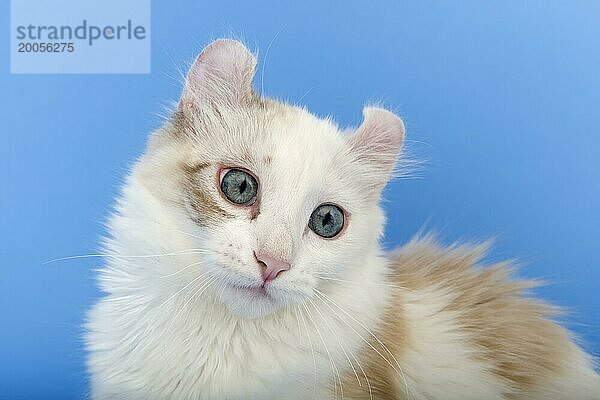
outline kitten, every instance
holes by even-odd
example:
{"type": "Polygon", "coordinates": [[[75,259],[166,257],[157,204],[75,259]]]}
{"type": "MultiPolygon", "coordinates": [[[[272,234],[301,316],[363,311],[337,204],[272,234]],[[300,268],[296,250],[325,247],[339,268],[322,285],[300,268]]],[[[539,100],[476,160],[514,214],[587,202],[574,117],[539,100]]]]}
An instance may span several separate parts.
{"type": "Polygon", "coordinates": [[[93,399],[478,399],[600,399],[600,381],[590,358],[572,340],[569,333],[551,320],[555,310],[522,294],[532,283],[509,279],[509,267],[502,263],[482,269],[478,266],[485,250],[482,246],[439,247],[431,238],[416,239],[391,255],[383,252],[378,243],[385,219],[378,202],[402,148],[405,127],[399,117],[381,108],[364,108],[364,121],[356,131],[342,133],[330,119],[318,119],[305,110],[256,95],[252,87],[256,59],[239,41],[219,40],[207,46],[190,69],[178,107],[165,125],[152,135],[146,151],[128,177],[108,227],[111,236],[105,241],[106,262],[98,281],[106,295],[90,312],[86,330],[93,399]]]}

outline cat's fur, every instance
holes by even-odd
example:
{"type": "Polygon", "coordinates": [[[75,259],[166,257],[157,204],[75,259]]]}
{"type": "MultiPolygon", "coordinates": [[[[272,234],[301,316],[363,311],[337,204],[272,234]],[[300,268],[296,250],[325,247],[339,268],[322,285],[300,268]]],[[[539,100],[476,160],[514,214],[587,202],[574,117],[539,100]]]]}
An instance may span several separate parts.
{"type": "Polygon", "coordinates": [[[399,118],[384,109],[365,108],[363,124],[355,131],[340,132],[333,122],[317,118],[305,110],[257,96],[252,88],[256,59],[240,42],[221,40],[208,45],[191,68],[177,110],[161,129],[153,134],[147,149],[129,175],[109,225],[110,236],[106,241],[107,262],[100,272],[100,285],[106,296],[91,310],[86,328],[93,399],[366,399],[600,399],[600,381],[590,358],[574,343],[567,331],[552,321],[553,309],[522,294],[531,283],[509,279],[510,268],[503,264],[480,268],[483,246],[440,247],[430,238],[415,240],[393,254],[384,254],[378,244],[385,220],[378,200],[400,153],[405,128],[399,118]],[[217,171],[222,166],[242,167],[256,174],[260,187],[258,203],[249,207],[234,206],[219,194],[217,171]],[[349,214],[349,224],[339,239],[325,240],[306,228],[311,211],[324,201],[341,205],[349,214]],[[252,251],[266,251],[290,262],[291,268],[266,285],[270,298],[255,298],[232,287],[260,285],[262,279],[252,251]]]}

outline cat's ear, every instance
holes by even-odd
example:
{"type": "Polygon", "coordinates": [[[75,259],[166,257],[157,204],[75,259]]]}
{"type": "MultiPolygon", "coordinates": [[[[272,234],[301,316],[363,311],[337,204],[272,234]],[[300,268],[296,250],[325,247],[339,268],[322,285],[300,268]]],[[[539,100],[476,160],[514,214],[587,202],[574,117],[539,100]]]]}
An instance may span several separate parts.
{"type": "Polygon", "coordinates": [[[349,138],[351,150],[360,163],[367,167],[369,185],[379,191],[383,188],[391,176],[402,148],[405,130],[402,120],[393,113],[385,109],[376,107],[364,107],[363,112],[363,121],[359,128],[349,138]]]}
{"type": "Polygon", "coordinates": [[[229,39],[219,39],[208,45],[197,58],[188,73],[179,105],[179,110],[189,110],[200,104],[209,104],[233,106],[243,105],[251,101],[253,97],[252,82],[254,76],[256,64],[256,58],[241,42],[229,39]]]}

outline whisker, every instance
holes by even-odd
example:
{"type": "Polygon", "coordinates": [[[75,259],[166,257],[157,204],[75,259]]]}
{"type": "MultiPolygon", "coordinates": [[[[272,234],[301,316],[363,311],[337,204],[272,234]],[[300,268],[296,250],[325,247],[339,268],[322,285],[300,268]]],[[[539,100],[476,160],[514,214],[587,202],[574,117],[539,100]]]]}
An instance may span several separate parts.
{"type": "Polygon", "coordinates": [[[196,297],[200,297],[204,292],[213,282],[217,280],[216,276],[211,276],[205,280],[200,286],[187,300],[180,309],[175,315],[173,319],[174,320],[178,319],[177,318],[181,313],[182,312],[186,310],[189,303],[196,297]]]}
{"type": "MultiPolygon", "coordinates": [[[[338,381],[340,386],[340,391],[342,400],[343,400],[344,396],[343,393],[343,389],[340,374],[336,364],[325,342],[322,337],[322,336],[315,323],[315,327],[319,335],[322,339],[322,342],[329,357],[334,367],[334,372],[337,376],[338,381]]],[[[312,300],[313,299],[308,298],[308,299],[315,309],[316,310],[317,310],[317,306],[316,305],[312,300]]],[[[335,381],[335,375],[334,377],[334,383],[335,381]]],[[[313,318],[313,322],[315,322],[314,320],[313,318]]]]}
{"type": "MultiPolygon", "coordinates": [[[[200,288],[195,292],[190,297],[182,307],[178,309],[176,309],[176,313],[174,315],[170,320],[169,327],[168,327],[171,331],[175,329],[174,326],[178,319],[178,318],[182,311],[184,311],[187,305],[194,297],[198,292],[198,290],[210,284],[211,276],[207,277],[199,284],[200,288]]],[[[199,278],[200,278],[207,273],[205,273],[195,278],[177,292],[166,301],[162,303],[160,307],[168,302],[168,300],[176,296],[176,295],[192,285],[193,283],[197,282],[199,278]]]]}
{"type": "MultiPolygon", "coordinates": [[[[368,378],[366,373],[364,369],[356,357],[351,351],[350,354],[356,362],[364,377],[368,387],[370,400],[374,400],[373,399],[372,389],[368,378]]],[[[335,313],[335,311],[329,304],[325,302],[321,296],[317,293],[315,293],[320,300],[333,312],[335,313]]],[[[359,386],[362,387],[362,386],[359,380],[359,386]]],[[[346,325],[348,325],[347,322],[346,325]]]]}
{"type": "MultiPolygon", "coordinates": [[[[351,367],[354,373],[358,383],[361,388],[363,386],[362,385],[355,369],[346,350],[338,336],[335,332],[332,327],[324,316],[318,308],[316,308],[316,304],[315,303],[315,308],[317,312],[321,317],[321,318],[325,323],[334,337],[335,337],[351,367]]],[[[326,304],[322,299],[321,301],[325,304],[326,304]]],[[[308,300],[311,301],[312,303],[312,300],[308,300]]]]}
{"type": "MultiPolygon", "coordinates": [[[[130,255],[123,255],[104,253],[99,253],[76,255],[57,258],[45,261],[41,264],[48,264],[60,261],[64,261],[77,259],[94,258],[113,258],[117,259],[122,258],[122,259],[133,258],[148,258],[180,255],[195,254],[214,254],[212,250],[204,248],[194,248],[164,253],[156,254],[130,255]]],[[[172,228],[155,220],[147,222],[167,228],[172,231],[196,238],[204,241],[207,238],[177,229],[170,229],[172,228]]]]}
{"type": "MultiPolygon", "coordinates": [[[[225,286],[225,278],[221,277],[218,277],[214,282],[216,282],[217,285],[221,284],[220,285],[221,290],[223,290],[225,286]]],[[[197,383],[201,376],[201,374],[196,374],[196,377],[194,381],[191,386],[191,387],[195,387],[197,383]]],[[[186,344],[189,339],[189,336],[188,338],[186,338],[185,342],[186,344]]],[[[201,292],[200,296],[202,294],[201,292]]]]}
{"type": "MultiPolygon", "coordinates": [[[[198,276],[191,281],[166,300],[161,303],[158,307],[159,309],[163,306],[177,295],[192,285],[204,276],[207,273],[205,273],[198,276]]],[[[180,313],[183,308],[176,313],[174,318],[172,318],[168,328],[172,330],[177,317],[180,313]]],[[[140,352],[150,345],[149,341],[137,350],[140,352]]],[[[210,277],[203,279],[200,286],[204,285],[210,278],[210,277]]],[[[148,332],[150,325],[149,325],[146,330],[144,334],[148,332]]],[[[140,336],[139,334],[136,336],[140,336]]]]}
{"type": "Polygon", "coordinates": [[[334,390],[334,395],[337,399],[337,383],[335,379],[336,377],[337,370],[334,363],[330,353],[320,332],[306,304],[302,302],[302,305],[307,314],[307,318],[312,322],[315,329],[325,349],[331,364],[332,371],[332,375],[334,390]]]}
{"type": "Polygon", "coordinates": [[[201,261],[197,262],[189,264],[183,268],[173,273],[165,275],[159,276],[160,279],[170,277],[177,275],[182,272],[191,267],[197,265],[201,264],[205,261],[201,261]]]}
{"type": "Polygon", "coordinates": [[[312,86],[304,93],[296,103],[297,104],[300,106],[302,101],[314,88],[314,86],[312,86]]]}
{"type": "Polygon", "coordinates": [[[311,351],[313,360],[314,374],[314,381],[313,394],[316,393],[317,378],[317,374],[316,359],[314,350],[312,342],[308,328],[305,320],[302,311],[298,305],[294,305],[301,318],[307,335],[307,337],[311,351]]]}
{"type": "Polygon", "coordinates": [[[157,254],[139,255],[121,255],[104,253],[77,255],[70,256],[53,259],[43,262],[44,265],[56,262],[76,259],[95,258],[112,258],[116,259],[123,258],[121,259],[136,258],[153,258],[171,256],[181,255],[198,254],[211,254],[212,252],[208,250],[204,249],[190,249],[186,250],[182,250],[173,252],[157,254]]]}
{"type": "MultiPolygon", "coordinates": [[[[216,276],[216,277],[203,288],[199,294],[195,293],[194,293],[188,301],[188,304],[192,298],[196,297],[196,299],[199,299],[202,295],[211,285],[213,286],[221,284],[226,280],[221,276],[216,276]]],[[[187,309],[185,312],[186,314],[186,319],[189,315],[192,309],[187,309]]],[[[184,344],[187,344],[191,338],[191,336],[189,336],[184,340],[184,344]]],[[[182,311],[185,307],[185,304],[183,308],[182,306],[182,311]]],[[[196,381],[198,378],[197,376],[196,381]]]]}
{"type": "Polygon", "coordinates": [[[192,285],[207,274],[207,272],[204,272],[193,279],[184,286],[181,288],[158,306],[158,308],[162,308],[168,302],[173,299],[187,288],[192,285]]]}
{"type": "Polygon", "coordinates": [[[287,22],[274,36],[270,42],[265,53],[265,56],[262,63],[261,76],[261,95],[264,95],[264,75],[266,67],[266,65],[269,53],[270,50],[275,41],[283,30],[288,26],[287,22]]]}
{"type": "Polygon", "coordinates": [[[381,356],[394,370],[397,373],[401,376],[404,382],[407,395],[410,399],[409,389],[407,381],[399,362],[393,354],[381,340],[374,334],[362,323],[355,318],[345,310],[337,304],[337,303],[322,292],[315,288],[315,293],[318,293],[354,321],[379,343],[382,347],[392,358],[395,362],[398,367],[398,369],[372,345],[357,332],[351,325],[347,324],[353,331],[359,335],[364,342],[381,356]]]}
{"type": "Polygon", "coordinates": [[[207,240],[206,239],[205,237],[201,237],[181,230],[173,230],[176,232],[192,237],[203,240],[207,240]]]}
{"type": "Polygon", "coordinates": [[[221,296],[227,287],[227,282],[226,278],[222,277],[218,283],[220,284],[218,288],[217,287],[218,291],[216,292],[218,296],[221,296]]]}

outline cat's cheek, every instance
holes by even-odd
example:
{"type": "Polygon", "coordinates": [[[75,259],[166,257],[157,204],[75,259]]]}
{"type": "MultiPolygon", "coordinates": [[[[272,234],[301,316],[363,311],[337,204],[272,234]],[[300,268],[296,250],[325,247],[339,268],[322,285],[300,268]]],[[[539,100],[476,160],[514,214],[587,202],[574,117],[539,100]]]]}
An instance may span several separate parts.
{"type": "Polygon", "coordinates": [[[345,233],[336,240],[324,240],[317,235],[311,232],[305,237],[303,254],[304,262],[308,267],[307,272],[311,274],[316,280],[317,284],[327,282],[325,278],[336,279],[349,279],[349,277],[355,275],[357,268],[361,268],[363,264],[361,260],[368,256],[370,243],[374,242],[370,237],[376,237],[375,233],[369,231],[369,229],[361,229],[360,224],[365,220],[360,218],[353,218],[352,225],[348,225],[345,233]]]}

